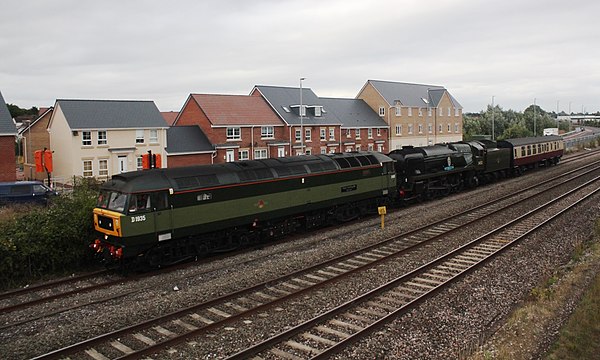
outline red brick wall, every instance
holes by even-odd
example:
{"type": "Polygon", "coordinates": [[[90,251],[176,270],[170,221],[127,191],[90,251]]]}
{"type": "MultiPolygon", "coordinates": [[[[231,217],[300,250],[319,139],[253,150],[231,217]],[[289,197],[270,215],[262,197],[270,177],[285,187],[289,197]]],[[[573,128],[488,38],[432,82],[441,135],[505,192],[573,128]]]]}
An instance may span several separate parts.
{"type": "Polygon", "coordinates": [[[15,137],[11,135],[7,136],[0,136],[0,181],[16,181],[16,168],[15,145],[15,137]]]}
{"type": "Polygon", "coordinates": [[[168,167],[171,168],[188,166],[197,165],[204,165],[211,164],[211,158],[212,154],[196,154],[192,155],[188,155],[168,156],[168,167]]]}

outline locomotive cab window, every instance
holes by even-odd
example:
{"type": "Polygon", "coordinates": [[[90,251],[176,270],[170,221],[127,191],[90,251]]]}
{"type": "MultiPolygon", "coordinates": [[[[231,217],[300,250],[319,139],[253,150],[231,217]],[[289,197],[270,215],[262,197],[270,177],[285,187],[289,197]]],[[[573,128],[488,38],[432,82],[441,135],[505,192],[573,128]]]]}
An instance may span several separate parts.
{"type": "Polygon", "coordinates": [[[129,207],[128,209],[129,213],[140,212],[147,211],[151,209],[150,194],[131,194],[129,201],[129,207]]]}

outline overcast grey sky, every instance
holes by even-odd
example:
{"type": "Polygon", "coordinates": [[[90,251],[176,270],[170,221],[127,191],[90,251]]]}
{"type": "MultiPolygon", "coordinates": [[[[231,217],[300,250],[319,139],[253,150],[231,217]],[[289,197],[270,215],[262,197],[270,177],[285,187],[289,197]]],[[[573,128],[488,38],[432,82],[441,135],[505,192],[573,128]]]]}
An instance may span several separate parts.
{"type": "Polygon", "coordinates": [[[252,1],[202,0],[157,1],[153,0],[3,0],[0,27],[0,89],[6,101],[24,107],[53,105],[56,98],[83,99],[153,99],[161,111],[180,110],[189,93],[248,94],[254,85],[299,86],[299,77],[307,77],[303,84],[321,97],[355,97],[368,79],[439,85],[446,87],[464,107],[465,112],[479,112],[494,100],[500,107],[522,111],[534,101],[547,111],[564,110],[595,112],[600,110],[600,2],[593,0],[497,0],[493,1],[467,0],[422,1],[418,0],[256,0],[252,1]]]}

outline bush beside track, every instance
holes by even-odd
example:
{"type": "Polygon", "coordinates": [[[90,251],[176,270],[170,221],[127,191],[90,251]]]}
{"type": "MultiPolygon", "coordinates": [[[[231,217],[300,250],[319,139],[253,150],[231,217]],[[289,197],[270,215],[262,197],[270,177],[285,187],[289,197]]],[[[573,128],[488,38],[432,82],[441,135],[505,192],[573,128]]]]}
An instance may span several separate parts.
{"type": "Polygon", "coordinates": [[[88,268],[93,263],[87,246],[94,234],[93,219],[90,215],[96,203],[99,183],[77,180],[72,192],[56,197],[47,207],[29,206],[12,206],[0,208],[0,289],[5,289],[52,276],[75,272],[88,268]]]}

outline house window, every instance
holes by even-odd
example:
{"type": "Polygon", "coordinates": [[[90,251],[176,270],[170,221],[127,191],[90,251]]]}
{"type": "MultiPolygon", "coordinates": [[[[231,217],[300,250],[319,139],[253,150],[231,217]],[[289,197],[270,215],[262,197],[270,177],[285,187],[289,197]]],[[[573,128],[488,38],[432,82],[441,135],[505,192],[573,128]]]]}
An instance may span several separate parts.
{"type": "Polygon", "coordinates": [[[311,141],[311,129],[309,128],[305,128],[305,140],[307,141],[311,141]]]}
{"type": "Polygon", "coordinates": [[[316,106],[314,109],[315,113],[315,116],[320,117],[322,114],[322,110],[321,112],[322,108],[320,106],[316,106]]]}
{"type": "Polygon", "coordinates": [[[83,160],[83,164],[82,162],[83,168],[83,174],[82,172],[83,177],[92,177],[93,175],[93,171],[92,160],[83,160]]]}
{"type": "Polygon", "coordinates": [[[227,141],[240,140],[241,138],[241,131],[239,127],[229,127],[226,129],[226,133],[227,141]]]}
{"type": "Polygon", "coordinates": [[[90,146],[92,145],[92,141],[91,132],[89,131],[82,131],[82,145],[85,146],[90,146]]]}
{"type": "Polygon", "coordinates": [[[412,116],[412,108],[410,107],[408,107],[408,116],[412,116]]]}
{"type": "Polygon", "coordinates": [[[300,108],[300,116],[306,116],[306,106],[304,105],[303,104],[300,108]]]}
{"type": "Polygon", "coordinates": [[[455,133],[458,133],[459,131],[459,124],[457,123],[455,123],[455,133]]]}
{"type": "Polygon", "coordinates": [[[383,144],[378,144],[377,147],[377,151],[379,152],[383,152],[384,148],[383,149],[383,144]]]}
{"type": "Polygon", "coordinates": [[[329,140],[335,140],[335,128],[329,128],[329,140]]]}
{"type": "Polygon", "coordinates": [[[371,143],[369,143],[368,146],[368,151],[373,151],[374,149],[374,145],[371,143]]]}
{"type": "Polygon", "coordinates": [[[239,160],[249,160],[249,150],[247,149],[242,149],[244,150],[240,150],[238,154],[239,158],[239,160]]]}
{"type": "Polygon", "coordinates": [[[356,139],[360,139],[360,129],[355,129],[355,137],[356,139]]]}
{"type": "Polygon", "coordinates": [[[395,109],[395,115],[397,116],[401,116],[401,106],[396,106],[395,109]]]}
{"type": "Polygon", "coordinates": [[[431,135],[432,131],[432,124],[428,124],[428,133],[430,133],[431,135]]]}
{"type": "Polygon", "coordinates": [[[447,110],[448,110],[447,115],[450,116],[451,116],[451,107],[448,107],[447,110]]]}
{"type": "Polygon", "coordinates": [[[385,107],[381,107],[380,105],[379,110],[379,115],[383,117],[384,115],[385,117],[385,107]]]}
{"type": "Polygon", "coordinates": [[[361,145],[356,145],[355,147],[355,151],[358,152],[362,151],[361,150],[361,145]]]}
{"type": "Polygon", "coordinates": [[[368,128],[368,138],[371,139],[373,138],[373,130],[372,128],[368,128]]]}
{"type": "Polygon", "coordinates": [[[346,129],[346,137],[349,138],[351,137],[351,129],[346,129]]]}
{"type": "Polygon", "coordinates": [[[418,125],[418,130],[419,134],[422,134],[423,132],[423,125],[421,124],[418,125]]]}
{"type": "Polygon", "coordinates": [[[265,126],[261,127],[261,138],[274,138],[274,127],[270,126],[265,126]]]}
{"type": "Polygon", "coordinates": [[[450,133],[451,131],[451,124],[447,124],[447,132],[450,133]]]}
{"type": "Polygon", "coordinates": [[[106,145],[107,143],[107,132],[105,131],[98,131],[97,136],[98,136],[97,143],[99,145],[106,145]]]}
{"type": "Polygon", "coordinates": [[[320,128],[320,140],[325,141],[326,139],[326,128],[320,128]]]}
{"type": "Polygon", "coordinates": [[[297,142],[301,141],[301,131],[300,129],[296,129],[295,132],[295,139],[297,142]]]}
{"type": "Polygon", "coordinates": [[[157,144],[158,142],[158,130],[156,129],[151,129],[150,132],[149,138],[149,142],[152,144],[157,144]]]}
{"type": "Polygon", "coordinates": [[[413,134],[413,126],[414,125],[410,124],[408,126],[408,134],[413,134]]]}
{"type": "Polygon", "coordinates": [[[443,116],[443,108],[440,107],[439,110],[439,116],[443,116]]]}
{"type": "Polygon", "coordinates": [[[143,160],[142,156],[137,156],[136,159],[136,169],[138,170],[142,170],[143,168],[143,160]]]}
{"type": "Polygon", "coordinates": [[[455,108],[455,112],[454,110],[455,114],[455,117],[458,117],[459,115],[459,108],[455,108]]]}
{"type": "Polygon", "coordinates": [[[143,144],[144,142],[144,130],[136,130],[136,144],[143,144]]]}
{"type": "Polygon", "coordinates": [[[101,159],[99,160],[98,161],[98,175],[101,176],[108,176],[108,160],[106,159],[101,159]]]}
{"type": "Polygon", "coordinates": [[[422,108],[419,108],[418,111],[418,116],[421,117],[423,116],[422,108]]]}
{"type": "Polygon", "coordinates": [[[267,149],[255,149],[254,152],[254,158],[257,159],[266,159],[267,157],[267,149]]]}
{"type": "Polygon", "coordinates": [[[379,128],[377,128],[376,133],[379,138],[381,135],[381,129],[379,128]]]}
{"type": "Polygon", "coordinates": [[[402,126],[403,125],[399,124],[395,126],[396,130],[396,134],[397,136],[401,136],[402,134],[402,126]]]}
{"type": "Polygon", "coordinates": [[[321,147],[320,149],[320,153],[322,154],[326,154],[327,152],[327,148],[325,147],[321,147]]]}
{"type": "Polygon", "coordinates": [[[432,115],[432,108],[428,108],[428,111],[427,112],[429,117],[433,116],[432,115]]]}
{"type": "Polygon", "coordinates": [[[439,124],[438,127],[438,133],[442,133],[443,127],[442,129],[442,124],[439,124]]]}
{"type": "Polygon", "coordinates": [[[305,150],[305,155],[311,155],[312,153],[312,149],[308,148],[305,150]]]}

